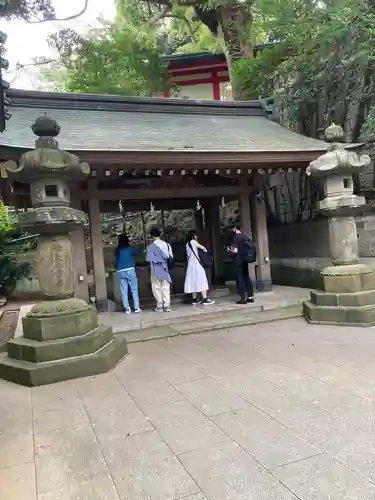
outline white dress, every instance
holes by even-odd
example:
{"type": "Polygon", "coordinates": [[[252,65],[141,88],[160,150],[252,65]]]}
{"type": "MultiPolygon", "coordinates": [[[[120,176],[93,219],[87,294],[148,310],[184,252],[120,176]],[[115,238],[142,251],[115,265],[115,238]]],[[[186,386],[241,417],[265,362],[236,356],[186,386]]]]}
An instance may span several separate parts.
{"type": "Polygon", "coordinates": [[[201,292],[209,289],[208,281],[205,270],[201,264],[198,259],[199,257],[197,244],[196,240],[191,240],[190,244],[186,245],[186,249],[188,261],[188,263],[185,280],[184,289],[185,294],[189,294],[201,292]],[[194,251],[194,254],[190,247],[190,246],[191,245],[194,251]]]}

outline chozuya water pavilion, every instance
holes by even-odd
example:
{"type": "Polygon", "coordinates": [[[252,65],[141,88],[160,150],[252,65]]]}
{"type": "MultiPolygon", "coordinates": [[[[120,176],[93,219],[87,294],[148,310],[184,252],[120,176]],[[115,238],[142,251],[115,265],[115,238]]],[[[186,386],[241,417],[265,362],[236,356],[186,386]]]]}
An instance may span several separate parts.
{"type": "MultiPolygon", "coordinates": [[[[219,207],[223,200],[239,200],[241,222],[245,231],[253,236],[258,248],[258,259],[255,266],[256,283],[259,290],[272,289],[265,205],[261,196],[254,196],[262,189],[264,172],[282,169],[304,169],[327,149],[325,142],[301,136],[286,129],[271,121],[260,102],[201,101],[154,98],[132,98],[115,96],[34,92],[12,90],[9,95],[12,101],[12,116],[7,130],[0,138],[0,161],[19,160],[22,154],[35,147],[35,137],[31,128],[37,117],[46,113],[57,122],[61,129],[58,139],[60,147],[78,156],[81,162],[89,162],[91,169],[89,177],[77,183],[71,193],[71,206],[89,214],[93,271],[96,299],[100,309],[105,311],[107,300],[106,274],[100,218],[101,212],[117,212],[120,200],[126,211],[150,210],[150,203],[158,210],[196,209],[197,230],[202,231],[202,206],[205,217],[205,231],[215,256],[215,275],[220,277],[223,247],[220,240],[219,207]]],[[[80,227],[70,232],[75,254],[75,293],[78,298],[88,299],[88,280],[83,231],[80,227]]],[[[1,191],[5,203],[23,209],[31,206],[30,185],[11,181],[3,167],[1,177],[1,191]]]]}

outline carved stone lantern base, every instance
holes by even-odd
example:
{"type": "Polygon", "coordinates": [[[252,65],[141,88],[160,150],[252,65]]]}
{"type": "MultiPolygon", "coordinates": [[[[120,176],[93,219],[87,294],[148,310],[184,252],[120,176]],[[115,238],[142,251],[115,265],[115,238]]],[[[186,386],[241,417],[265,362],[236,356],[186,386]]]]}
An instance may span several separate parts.
{"type": "Polygon", "coordinates": [[[310,301],[306,301],[303,305],[304,315],[309,323],[318,324],[358,326],[371,326],[375,325],[375,271],[363,264],[355,264],[351,265],[343,265],[326,267],[321,274],[322,281],[321,290],[310,291],[310,301]]]}
{"type": "Polygon", "coordinates": [[[127,353],[127,344],[124,337],[115,337],[112,328],[98,325],[98,319],[96,311],[84,301],[79,299],[68,299],[56,301],[43,302],[34,306],[30,312],[23,320],[23,336],[7,342],[7,354],[0,354],[0,378],[27,386],[37,386],[106,372],[121,360],[127,353]]]}

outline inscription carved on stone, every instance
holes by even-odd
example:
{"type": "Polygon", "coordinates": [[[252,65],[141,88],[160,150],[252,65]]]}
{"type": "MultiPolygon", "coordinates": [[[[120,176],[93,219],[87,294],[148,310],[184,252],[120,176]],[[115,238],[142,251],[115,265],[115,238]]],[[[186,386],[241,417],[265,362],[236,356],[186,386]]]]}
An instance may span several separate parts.
{"type": "Polygon", "coordinates": [[[41,287],[44,297],[55,300],[74,296],[74,285],[75,281],[73,255],[73,247],[68,235],[57,235],[55,236],[40,236],[37,251],[37,271],[41,287]]]}

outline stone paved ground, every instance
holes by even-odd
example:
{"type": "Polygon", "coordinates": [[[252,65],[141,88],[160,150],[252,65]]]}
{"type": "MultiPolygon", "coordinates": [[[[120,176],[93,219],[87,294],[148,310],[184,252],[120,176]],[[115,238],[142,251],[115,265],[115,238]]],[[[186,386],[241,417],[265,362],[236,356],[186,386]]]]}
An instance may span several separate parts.
{"type": "Polygon", "coordinates": [[[0,381],[0,500],[221,500],[375,500],[375,329],[308,326],[302,319],[199,335],[180,337],[130,345],[130,356],[110,374],[31,390],[0,381]]]}

